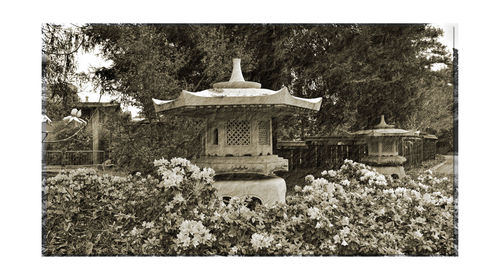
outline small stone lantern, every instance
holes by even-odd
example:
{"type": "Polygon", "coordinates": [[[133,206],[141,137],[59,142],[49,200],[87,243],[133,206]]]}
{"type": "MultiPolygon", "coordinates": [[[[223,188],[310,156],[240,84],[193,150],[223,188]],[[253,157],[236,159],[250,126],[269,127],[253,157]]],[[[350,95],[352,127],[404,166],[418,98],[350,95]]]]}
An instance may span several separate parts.
{"type": "Polygon", "coordinates": [[[209,167],[215,170],[216,175],[223,175],[246,174],[236,181],[235,176],[228,180],[217,179],[214,185],[218,190],[218,195],[222,197],[245,196],[251,196],[260,200],[264,204],[275,202],[285,202],[286,185],[283,179],[274,175],[275,171],[288,171],[288,160],[272,154],[272,130],[271,119],[275,117],[319,111],[322,99],[318,98],[311,99],[299,98],[292,96],[285,87],[277,91],[261,88],[261,83],[245,81],[241,72],[240,59],[233,59],[233,68],[231,77],[228,82],[220,82],[213,84],[213,88],[197,92],[182,91],[180,95],[174,100],[159,100],[153,99],[155,111],[184,116],[202,118],[206,119],[206,126],[203,135],[204,154],[193,162],[201,167],[209,167]]]}
{"type": "Polygon", "coordinates": [[[360,160],[362,162],[375,168],[379,173],[396,178],[401,178],[405,176],[405,173],[403,163],[406,162],[406,158],[398,154],[398,144],[400,137],[407,136],[414,136],[414,133],[402,129],[394,128],[394,125],[390,125],[385,122],[384,115],[382,115],[380,123],[372,129],[358,131],[353,134],[355,134],[365,138],[368,148],[368,155],[360,160]]]}

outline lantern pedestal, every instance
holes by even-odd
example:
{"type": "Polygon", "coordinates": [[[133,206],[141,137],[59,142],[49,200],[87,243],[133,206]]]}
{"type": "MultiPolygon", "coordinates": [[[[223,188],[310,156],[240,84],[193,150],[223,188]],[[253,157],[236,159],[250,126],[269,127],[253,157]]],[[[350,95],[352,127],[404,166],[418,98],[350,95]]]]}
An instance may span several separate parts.
{"type": "Polygon", "coordinates": [[[361,159],[360,161],[376,169],[377,172],[387,176],[390,176],[394,178],[402,178],[406,176],[403,165],[407,161],[405,157],[397,155],[387,156],[370,156],[370,155],[361,159]]]}
{"type": "Polygon", "coordinates": [[[193,161],[197,166],[211,168],[218,174],[239,174],[243,173],[268,175],[272,175],[277,171],[288,171],[288,160],[277,156],[278,155],[271,155],[267,156],[253,156],[231,157],[215,157],[203,156],[193,161]]]}
{"type": "Polygon", "coordinates": [[[217,190],[217,195],[222,198],[227,197],[241,197],[250,196],[259,199],[263,205],[269,205],[276,202],[285,203],[286,187],[285,179],[275,176],[271,176],[263,179],[250,179],[228,180],[215,180],[214,186],[217,190]]]}
{"type": "Polygon", "coordinates": [[[402,178],[405,176],[406,176],[403,166],[373,166],[373,167],[378,173],[395,178],[402,178]]]}

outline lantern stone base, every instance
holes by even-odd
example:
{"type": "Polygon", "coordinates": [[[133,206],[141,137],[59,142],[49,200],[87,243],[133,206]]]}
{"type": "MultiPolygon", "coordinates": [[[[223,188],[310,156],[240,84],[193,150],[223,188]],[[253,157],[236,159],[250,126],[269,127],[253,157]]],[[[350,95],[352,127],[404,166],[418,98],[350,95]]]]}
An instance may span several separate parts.
{"type": "Polygon", "coordinates": [[[387,176],[395,177],[399,178],[403,178],[405,176],[404,166],[403,168],[402,164],[407,161],[405,157],[397,155],[383,156],[374,155],[370,155],[361,159],[361,162],[375,168],[377,172],[387,176]]]}
{"type": "Polygon", "coordinates": [[[222,198],[225,197],[243,197],[248,196],[257,198],[261,201],[263,205],[269,205],[276,202],[285,203],[286,187],[285,179],[275,176],[260,179],[238,180],[223,180],[215,181],[214,186],[217,190],[217,195],[222,198]]]}
{"type": "Polygon", "coordinates": [[[373,167],[378,173],[395,178],[399,178],[400,179],[406,176],[403,166],[373,166],[373,167]]]}
{"type": "Polygon", "coordinates": [[[210,167],[218,174],[240,174],[244,173],[268,175],[272,175],[276,171],[288,171],[288,160],[277,156],[278,155],[269,155],[265,156],[232,156],[224,157],[204,156],[192,161],[200,167],[210,167]]]}

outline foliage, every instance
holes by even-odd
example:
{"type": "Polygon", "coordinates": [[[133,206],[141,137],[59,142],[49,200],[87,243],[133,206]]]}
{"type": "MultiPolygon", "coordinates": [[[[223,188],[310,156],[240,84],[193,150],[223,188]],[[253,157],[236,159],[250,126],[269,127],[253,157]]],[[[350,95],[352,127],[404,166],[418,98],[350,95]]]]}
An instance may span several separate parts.
{"type": "Polygon", "coordinates": [[[434,76],[421,83],[419,90],[422,94],[424,100],[421,107],[409,120],[407,124],[407,128],[419,129],[438,136],[438,141],[439,153],[444,154],[453,150],[453,106],[454,102],[453,95],[453,89],[451,67],[436,71],[434,76]]]}
{"type": "Polygon", "coordinates": [[[83,125],[78,125],[75,123],[66,123],[63,121],[56,121],[51,124],[52,130],[51,135],[44,141],[47,141],[47,150],[92,150],[92,135],[90,131],[83,125]]]}
{"type": "MultiPolygon", "coordinates": [[[[444,76],[431,69],[436,64],[450,65],[450,55],[437,40],[442,33],[439,29],[426,25],[264,25],[88,25],[85,32],[91,43],[102,47],[104,57],[114,62],[110,68],[101,69],[101,80],[109,83],[111,91],[117,91],[131,97],[143,107],[147,118],[156,118],[150,98],[173,99],[183,89],[194,91],[210,87],[212,83],[228,79],[231,65],[230,59],[236,55],[242,58],[243,72],[247,80],[259,81],[264,88],[278,89],[286,85],[294,95],[302,97],[324,97],[322,109],[317,117],[311,119],[298,117],[282,120],[289,127],[295,127],[296,134],[322,133],[337,128],[356,129],[376,124],[381,114],[385,114],[391,122],[404,127],[415,123],[414,119],[424,117],[417,112],[425,108],[424,100],[428,97],[423,91],[438,91],[440,81],[448,81],[451,77],[449,70],[444,76]]],[[[416,122],[417,128],[425,128],[425,123],[416,122]]]]}
{"type": "Polygon", "coordinates": [[[152,163],[156,158],[180,156],[187,158],[192,158],[200,155],[201,141],[199,131],[202,130],[203,121],[190,120],[175,118],[171,118],[168,122],[164,121],[160,122],[132,122],[128,119],[117,119],[111,120],[104,124],[105,130],[114,134],[110,145],[110,152],[109,157],[116,166],[125,171],[134,172],[140,172],[144,174],[150,174],[154,173],[154,167],[152,163]],[[190,130],[186,130],[185,127],[190,127],[190,130]]]}
{"type": "Polygon", "coordinates": [[[402,255],[453,255],[453,212],[452,199],[449,195],[450,184],[447,179],[438,179],[427,173],[415,181],[408,178],[401,180],[393,180],[375,172],[368,166],[348,161],[338,170],[323,171],[321,179],[307,176],[305,187],[297,187],[296,193],[288,197],[287,204],[277,204],[249,209],[244,198],[233,198],[226,204],[216,196],[216,189],[212,186],[214,173],[212,169],[201,169],[184,159],[174,158],[169,161],[164,159],[155,161],[159,177],[137,175],[122,177],[106,175],[98,176],[96,171],[87,169],[63,172],[48,180],[44,195],[47,202],[45,255],[402,255]]]}
{"type": "MultiPolygon", "coordinates": [[[[411,178],[416,179],[427,170],[428,170],[440,164],[445,162],[446,160],[445,156],[441,154],[435,154],[435,159],[431,159],[426,161],[423,161],[421,165],[416,168],[406,169],[405,167],[405,171],[406,175],[410,176],[411,178]]],[[[445,176],[445,174],[438,174],[434,173],[434,175],[439,176],[445,176]]]]}
{"type": "Polygon", "coordinates": [[[72,26],[71,27],[55,24],[49,24],[47,23],[42,25],[42,54],[44,63],[42,69],[42,81],[45,88],[42,95],[44,107],[42,108],[47,115],[53,120],[60,120],[70,112],[72,104],[79,100],[77,94],[78,90],[76,86],[87,77],[76,74],[76,63],[78,52],[84,49],[88,49],[85,36],[82,31],[82,27],[72,26]]]}

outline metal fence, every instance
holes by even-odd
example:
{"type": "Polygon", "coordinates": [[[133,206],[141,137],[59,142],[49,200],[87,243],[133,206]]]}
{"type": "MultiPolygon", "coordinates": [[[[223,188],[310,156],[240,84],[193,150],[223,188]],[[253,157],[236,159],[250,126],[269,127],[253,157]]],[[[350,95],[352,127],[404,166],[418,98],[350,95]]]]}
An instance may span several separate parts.
{"type": "Polygon", "coordinates": [[[49,165],[93,165],[94,163],[93,158],[93,154],[96,153],[97,155],[97,164],[103,163],[105,156],[105,152],[101,150],[96,151],[90,150],[78,150],[74,151],[54,150],[46,150],[44,158],[44,164],[49,165]]]}
{"type": "MultiPolygon", "coordinates": [[[[276,151],[278,155],[289,160],[289,170],[293,170],[299,168],[319,168],[338,169],[346,158],[354,161],[359,162],[368,152],[366,143],[361,139],[350,136],[317,137],[307,137],[304,141],[278,141],[276,151]]],[[[408,159],[403,166],[408,169],[420,166],[424,160],[435,159],[436,149],[436,142],[437,138],[419,137],[401,137],[398,146],[398,153],[408,159]]]]}

